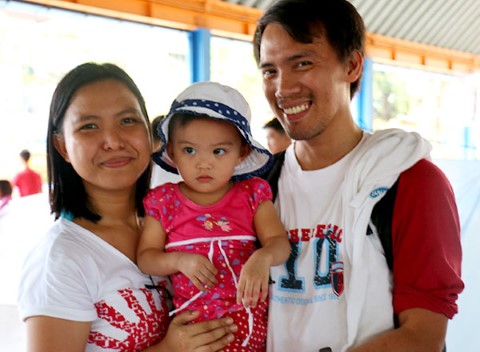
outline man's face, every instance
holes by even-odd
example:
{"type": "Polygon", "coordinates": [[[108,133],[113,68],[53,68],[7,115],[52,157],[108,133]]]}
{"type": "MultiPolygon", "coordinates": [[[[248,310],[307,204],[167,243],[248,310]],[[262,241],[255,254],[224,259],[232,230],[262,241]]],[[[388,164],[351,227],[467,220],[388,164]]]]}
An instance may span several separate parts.
{"type": "Polygon", "coordinates": [[[315,36],[312,43],[301,43],[292,38],[279,24],[271,23],[266,28],[263,34],[260,47],[260,68],[262,73],[264,92],[274,114],[279,118],[287,133],[294,140],[309,140],[321,134],[328,129],[333,129],[338,132],[342,130],[342,124],[347,121],[351,122],[350,105],[350,83],[359,76],[352,71],[352,63],[349,58],[342,63],[324,35],[319,34],[315,36]]]}

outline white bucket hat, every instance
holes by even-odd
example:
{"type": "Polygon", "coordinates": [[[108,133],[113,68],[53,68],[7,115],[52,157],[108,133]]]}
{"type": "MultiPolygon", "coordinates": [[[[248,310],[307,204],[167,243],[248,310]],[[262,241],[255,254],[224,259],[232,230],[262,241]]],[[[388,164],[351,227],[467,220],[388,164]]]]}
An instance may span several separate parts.
{"type": "Polygon", "coordinates": [[[237,127],[243,137],[250,147],[250,152],[243,162],[235,167],[232,179],[234,181],[248,178],[254,176],[258,176],[264,173],[270,168],[273,158],[269,151],[258,142],[253,139],[250,128],[251,112],[248,104],[244,97],[236,90],[228,86],[222,85],[217,82],[199,82],[191,85],[181,93],[180,93],[172,104],[169,112],[158,127],[158,133],[162,141],[162,148],[157,152],[153,154],[153,160],[159,165],[166,170],[178,174],[176,167],[166,151],[166,146],[168,142],[169,128],[169,124],[172,118],[177,114],[189,114],[199,116],[205,116],[220,121],[225,121],[237,127]]]}

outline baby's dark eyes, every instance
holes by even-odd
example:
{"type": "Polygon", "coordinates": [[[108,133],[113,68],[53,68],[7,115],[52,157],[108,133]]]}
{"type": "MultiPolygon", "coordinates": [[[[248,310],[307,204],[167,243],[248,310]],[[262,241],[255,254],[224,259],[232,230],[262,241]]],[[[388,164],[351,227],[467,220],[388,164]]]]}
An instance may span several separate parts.
{"type": "Polygon", "coordinates": [[[188,155],[194,155],[196,152],[194,148],[190,147],[187,147],[183,148],[184,153],[188,155]]]}

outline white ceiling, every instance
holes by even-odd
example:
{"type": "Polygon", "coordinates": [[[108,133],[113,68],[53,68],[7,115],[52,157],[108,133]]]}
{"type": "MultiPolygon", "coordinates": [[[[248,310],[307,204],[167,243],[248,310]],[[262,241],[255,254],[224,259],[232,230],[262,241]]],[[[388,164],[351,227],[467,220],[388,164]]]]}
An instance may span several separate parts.
{"type": "MultiPolygon", "coordinates": [[[[368,31],[372,33],[458,51],[480,55],[480,0],[349,0],[358,10],[362,16],[368,31]]],[[[221,0],[226,2],[264,9],[277,0],[221,0]]],[[[314,2],[323,0],[310,0],[314,2]]]]}

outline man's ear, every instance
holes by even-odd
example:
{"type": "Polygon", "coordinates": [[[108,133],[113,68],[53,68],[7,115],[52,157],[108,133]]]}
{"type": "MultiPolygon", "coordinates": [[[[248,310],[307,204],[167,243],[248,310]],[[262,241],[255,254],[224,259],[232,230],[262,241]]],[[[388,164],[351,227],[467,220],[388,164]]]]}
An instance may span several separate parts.
{"type": "Polygon", "coordinates": [[[347,74],[351,83],[357,81],[361,75],[362,74],[364,58],[358,50],[353,50],[349,57],[347,61],[347,74]]]}
{"type": "Polygon", "coordinates": [[[53,136],[53,143],[55,148],[60,155],[64,158],[66,162],[70,162],[68,155],[68,153],[65,146],[65,142],[63,136],[59,133],[55,133],[53,136]]]}

